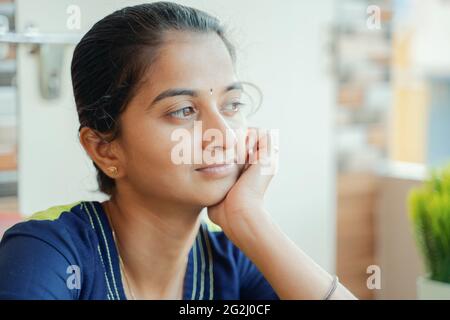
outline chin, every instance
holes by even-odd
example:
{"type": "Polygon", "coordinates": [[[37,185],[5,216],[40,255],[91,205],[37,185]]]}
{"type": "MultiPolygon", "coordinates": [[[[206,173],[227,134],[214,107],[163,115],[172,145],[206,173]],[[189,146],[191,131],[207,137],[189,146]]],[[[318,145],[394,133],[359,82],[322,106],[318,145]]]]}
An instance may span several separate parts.
{"type": "Polygon", "coordinates": [[[233,187],[235,180],[231,181],[218,181],[210,182],[201,188],[198,192],[200,199],[201,205],[206,207],[214,205],[222,201],[226,196],[229,191],[233,187]]]}

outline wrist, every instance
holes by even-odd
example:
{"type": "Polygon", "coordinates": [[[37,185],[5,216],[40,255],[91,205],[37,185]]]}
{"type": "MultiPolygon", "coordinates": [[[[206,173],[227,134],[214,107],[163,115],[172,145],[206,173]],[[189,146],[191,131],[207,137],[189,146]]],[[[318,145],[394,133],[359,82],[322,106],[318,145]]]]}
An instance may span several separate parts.
{"type": "Polygon", "coordinates": [[[245,253],[254,253],[258,252],[260,247],[264,245],[267,241],[274,233],[276,229],[275,223],[269,213],[263,208],[256,208],[246,214],[239,215],[238,223],[234,223],[230,231],[230,240],[245,253]]]}

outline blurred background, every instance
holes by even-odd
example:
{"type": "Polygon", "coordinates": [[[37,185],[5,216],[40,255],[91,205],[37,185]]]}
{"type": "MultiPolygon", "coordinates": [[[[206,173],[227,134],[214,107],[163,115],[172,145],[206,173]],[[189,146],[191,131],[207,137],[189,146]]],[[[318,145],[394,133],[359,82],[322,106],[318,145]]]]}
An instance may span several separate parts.
{"type": "MultiPolygon", "coordinates": [[[[323,0],[309,1],[287,0],[193,0],[177,2],[199,8],[217,16],[228,26],[230,35],[238,49],[238,70],[240,79],[257,83],[264,95],[263,107],[252,120],[255,125],[280,130],[280,170],[268,194],[267,205],[274,218],[294,241],[328,271],[336,274],[360,299],[419,299],[418,280],[427,273],[414,240],[407,202],[411,189],[422,185],[429,169],[442,167],[450,160],[450,0],[323,0]]],[[[74,46],[96,21],[117,9],[144,1],[104,0],[0,0],[0,235],[11,225],[35,212],[52,206],[82,200],[102,200],[107,197],[97,192],[94,168],[78,141],[78,122],[70,80],[70,63],[74,46]]]]}

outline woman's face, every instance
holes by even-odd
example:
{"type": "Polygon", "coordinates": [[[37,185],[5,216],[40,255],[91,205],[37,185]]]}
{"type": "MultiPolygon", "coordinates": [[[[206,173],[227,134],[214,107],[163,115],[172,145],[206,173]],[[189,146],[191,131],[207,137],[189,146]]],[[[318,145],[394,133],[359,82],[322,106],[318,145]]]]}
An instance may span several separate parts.
{"type": "Polygon", "coordinates": [[[244,144],[246,125],[245,119],[239,105],[241,92],[236,78],[232,61],[223,41],[215,33],[206,34],[182,32],[172,32],[167,35],[166,41],[144,79],[138,91],[121,116],[121,135],[116,141],[120,151],[121,170],[125,172],[124,178],[116,182],[119,189],[121,184],[147,198],[159,199],[184,205],[209,206],[221,201],[236,181],[242,168],[242,164],[230,164],[224,168],[202,169],[213,162],[223,162],[225,158],[220,156],[227,154],[228,160],[235,159],[236,146],[244,144]],[[210,133],[214,130],[212,141],[205,141],[204,132],[210,133]],[[186,163],[178,163],[180,154],[186,163]],[[185,149],[180,153],[181,141],[185,149]]]}

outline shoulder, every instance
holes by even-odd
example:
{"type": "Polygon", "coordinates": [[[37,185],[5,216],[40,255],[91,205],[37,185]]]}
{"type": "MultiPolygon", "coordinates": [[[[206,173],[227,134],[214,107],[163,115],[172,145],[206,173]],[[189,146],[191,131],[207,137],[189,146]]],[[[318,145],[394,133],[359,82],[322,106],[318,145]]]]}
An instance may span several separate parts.
{"type": "Polygon", "coordinates": [[[83,208],[84,202],[80,201],[75,203],[56,206],[37,212],[22,222],[15,224],[4,233],[0,243],[0,273],[9,275],[0,278],[0,298],[44,299],[57,298],[71,299],[79,297],[80,290],[68,290],[68,286],[65,280],[71,274],[75,272],[81,272],[81,276],[85,278],[82,270],[92,270],[95,266],[94,257],[97,238],[90,225],[83,208]]]}
{"type": "Polygon", "coordinates": [[[38,239],[53,247],[64,255],[71,249],[81,248],[92,242],[94,234],[89,222],[89,218],[86,214],[84,209],[85,203],[83,200],[75,203],[53,206],[33,214],[22,222],[16,224],[7,230],[2,239],[2,244],[15,238],[31,238],[38,239]]]}

